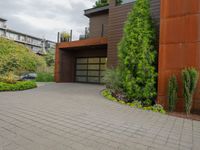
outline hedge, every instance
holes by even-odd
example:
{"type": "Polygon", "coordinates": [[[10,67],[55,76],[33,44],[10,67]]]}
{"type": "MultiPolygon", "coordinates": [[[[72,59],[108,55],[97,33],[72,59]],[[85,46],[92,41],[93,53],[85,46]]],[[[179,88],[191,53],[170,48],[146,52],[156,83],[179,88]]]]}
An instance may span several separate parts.
{"type": "Polygon", "coordinates": [[[20,91],[30,89],[36,88],[37,86],[35,82],[31,81],[20,81],[14,84],[12,84],[0,82],[0,92],[5,91],[20,91]]]}
{"type": "Polygon", "coordinates": [[[54,82],[54,75],[52,73],[48,73],[42,72],[44,73],[37,73],[36,83],[37,82],[54,82]]]}

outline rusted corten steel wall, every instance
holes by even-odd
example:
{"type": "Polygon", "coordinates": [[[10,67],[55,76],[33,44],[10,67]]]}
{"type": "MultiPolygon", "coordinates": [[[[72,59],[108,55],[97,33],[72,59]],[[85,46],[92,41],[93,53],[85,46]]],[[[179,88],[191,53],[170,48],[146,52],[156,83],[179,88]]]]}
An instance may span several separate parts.
{"type": "MultiPolygon", "coordinates": [[[[123,30],[124,24],[127,19],[128,14],[131,10],[133,6],[134,3],[129,3],[122,5],[116,6],[116,0],[110,0],[109,18],[108,35],[108,51],[107,55],[108,59],[108,67],[114,67],[116,66],[118,62],[117,53],[117,46],[121,39],[123,35],[123,30]]],[[[157,30],[159,30],[160,14],[160,0],[150,0],[151,6],[151,11],[153,20],[154,18],[155,23],[157,26],[157,30]]]]}
{"type": "MultiPolygon", "coordinates": [[[[182,91],[181,71],[183,68],[192,66],[200,70],[200,0],[161,0],[161,16],[160,37],[159,64],[158,89],[158,99],[157,97],[158,102],[166,107],[167,105],[167,90],[168,80],[171,75],[174,74],[178,77],[179,87],[179,100],[177,108],[178,111],[184,111],[182,91]]],[[[199,84],[194,99],[193,107],[193,111],[200,111],[200,82],[199,84]]]]}
{"type": "Polygon", "coordinates": [[[107,12],[100,14],[91,16],[90,19],[90,24],[89,22],[90,27],[89,30],[90,30],[89,35],[90,38],[101,37],[101,36],[106,37],[107,37],[108,21],[108,12],[107,12]],[[103,24],[103,28],[102,26],[103,24]],[[103,31],[103,35],[102,33],[103,31]]]}

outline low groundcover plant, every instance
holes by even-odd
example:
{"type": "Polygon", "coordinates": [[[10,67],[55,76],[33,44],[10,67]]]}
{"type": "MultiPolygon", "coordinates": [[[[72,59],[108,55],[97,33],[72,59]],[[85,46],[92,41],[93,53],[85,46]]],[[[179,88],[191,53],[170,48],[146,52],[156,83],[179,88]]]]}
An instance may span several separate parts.
{"type": "Polygon", "coordinates": [[[102,96],[103,96],[108,99],[112,101],[118,102],[122,104],[129,105],[131,107],[132,107],[145,110],[148,111],[158,112],[163,114],[167,113],[166,112],[161,105],[157,104],[156,104],[152,106],[145,106],[141,103],[143,102],[138,101],[134,101],[130,103],[127,103],[122,100],[120,100],[116,98],[113,96],[112,97],[112,93],[108,90],[106,89],[101,92],[102,96]]]}
{"type": "Polygon", "coordinates": [[[20,91],[30,89],[36,88],[37,86],[35,82],[33,81],[20,81],[18,82],[17,82],[13,84],[8,83],[0,82],[0,92],[5,91],[20,91]]]}

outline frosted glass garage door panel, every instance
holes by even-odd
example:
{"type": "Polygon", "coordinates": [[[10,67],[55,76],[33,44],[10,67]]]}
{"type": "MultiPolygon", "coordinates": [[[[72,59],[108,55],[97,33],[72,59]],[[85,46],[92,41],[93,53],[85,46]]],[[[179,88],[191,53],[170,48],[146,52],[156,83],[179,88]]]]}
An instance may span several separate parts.
{"type": "Polygon", "coordinates": [[[76,63],[80,64],[83,63],[87,63],[87,58],[78,58],[76,61],[76,63]]]}
{"type": "Polygon", "coordinates": [[[99,83],[99,77],[88,77],[88,82],[93,83],[99,83]]]}
{"type": "Polygon", "coordinates": [[[99,70],[99,64],[95,65],[93,65],[89,64],[88,66],[88,70],[99,70]]]}
{"type": "Polygon", "coordinates": [[[86,70],[87,69],[87,65],[76,65],[76,70],[86,70]]]}
{"type": "Polygon", "coordinates": [[[76,75],[79,76],[86,76],[87,75],[87,71],[76,71],[76,75]]]}
{"type": "Polygon", "coordinates": [[[87,77],[76,77],[76,81],[79,82],[87,82],[87,77]]]}
{"type": "Polygon", "coordinates": [[[99,76],[99,71],[88,71],[88,76],[99,76]]]}
{"type": "Polygon", "coordinates": [[[100,58],[88,58],[88,63],[92,64],[95,63],[99,63],[100,62],[100,58]]]}

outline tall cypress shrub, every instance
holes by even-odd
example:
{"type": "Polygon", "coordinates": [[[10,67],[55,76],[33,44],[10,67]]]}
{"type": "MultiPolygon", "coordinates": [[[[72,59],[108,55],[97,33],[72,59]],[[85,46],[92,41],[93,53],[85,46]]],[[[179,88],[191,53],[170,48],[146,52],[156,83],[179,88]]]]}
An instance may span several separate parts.
{"type": "Polygon", "coordinates": [[[178,86],[177,79],[175,75],[172,75],[169,80],[168,87],[168,107],[170,112],[174,111],[175,110],[178,96],[177,92],[178,94],[178,86]]]}
{"type": "Polygon", "coordinates": [[[189,115],[192,107],[193,99],[194,94],[198,83],[199,75],[199,71],[194,68],[187,68],[182,71],[183,87],[183,94],[185,102],[185,110],[187,114],[188,115],[189,115]]]}
{"type": "Polygon", "coordinates": [[[156,43],[156,34],[154,25],[151,17],[150,8],[150,0],[137,0],[132,10],[128,16],[128,19],[125,25],[124,30],[124,34],[118,48],[119,50],[119,59],[120,67],[123,73],[123,87],[124,91],[129,99],[137,100],[144,101],[142,100],[153,99],[156,95],[156,75],[157,77],[156,68],[156,60],[157,52],[155,47],[156,43]]]}

